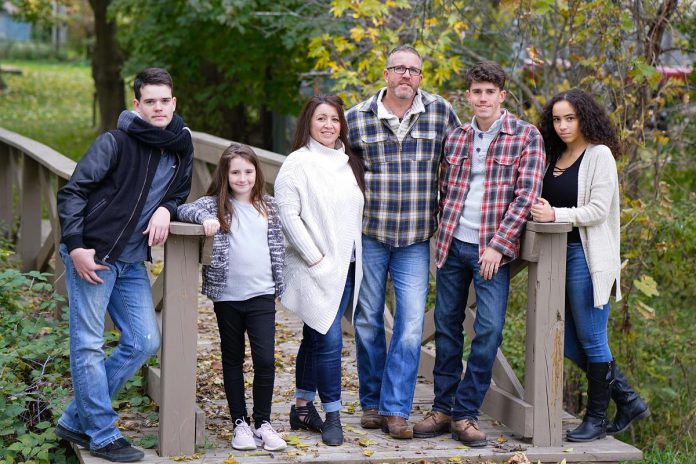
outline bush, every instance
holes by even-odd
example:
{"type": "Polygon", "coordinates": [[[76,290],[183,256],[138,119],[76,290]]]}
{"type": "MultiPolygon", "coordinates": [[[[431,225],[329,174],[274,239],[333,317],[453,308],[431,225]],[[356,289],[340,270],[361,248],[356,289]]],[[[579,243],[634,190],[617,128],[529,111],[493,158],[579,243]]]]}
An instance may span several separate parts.
{"type": "Polygon", "coordinates": [[[25,42],[19,42],[3,40],[0,43],[0,59],[31,60],[63,60],[67,59],[67,52],[64,48],[56,49],[51,43],[37,42],[33,41],[25,42]]]}
{"type": "Polygon", "coordinates": [[[0,270],[0,306],[3,316],[0,320],[0,394],[0,463],[28,462],[39,463],[59,463],[70,462],[67,448],[61,447],[53,431],[53,424],[57,416],[64,408],[69,392],[69,348],[66,322],[56,320],[51,316],[55,308],[63,299],[47,281],[47,274],[36,272],[22,273],[15,269],[8,268],[0,270]]]}

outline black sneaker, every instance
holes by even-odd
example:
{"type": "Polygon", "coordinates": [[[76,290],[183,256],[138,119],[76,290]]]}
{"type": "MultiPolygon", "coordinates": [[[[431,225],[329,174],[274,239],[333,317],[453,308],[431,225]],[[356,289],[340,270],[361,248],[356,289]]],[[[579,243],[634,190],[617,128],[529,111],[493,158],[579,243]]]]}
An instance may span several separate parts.
{"type": "Polygon", "coordinates": [[[90,437],[84,433],[74,432],[58,424],[54,430],[55,435],[59,438],[66,441],[84,448],[89,448],[90,441],[90,437]]]}
{"type": "Polygon", "coordinates": [[[115,441],[101,448],[90,450],[90,454],[93,456],[102,458],[114,462],[133,462],[141,460],[144,456],[144,453],[140,450],[133,447],[131,445],[125,438],[120,438],[115,441]]]}

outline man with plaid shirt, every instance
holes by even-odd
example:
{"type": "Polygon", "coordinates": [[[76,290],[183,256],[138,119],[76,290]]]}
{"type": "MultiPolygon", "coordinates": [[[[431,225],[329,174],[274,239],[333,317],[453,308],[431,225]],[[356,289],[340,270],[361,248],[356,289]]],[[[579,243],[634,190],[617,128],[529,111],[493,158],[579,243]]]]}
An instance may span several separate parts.
{"type": "Polygon", "coordinates": [[[355,313],[356,346],[362,411],[361,425],[365,428],[381,428],[394,438],[411,439],[414,431],[407,421],[410,414],[417,376],[429,275],[429,240],[437,226],[437,192],[438,170],[446,134],[460,124],[450,104],[441,97],[420,90],[422,59],[413,47],[401,46],[389,52],[386,68],[383,72],[386,84],[376,95],[350,109],[346,114],[351,149],[364,160],[365,169],[366,197],[363,226],[363,279],[355,313]],[[392,276],[396,302],[392,338],[387,351],[383,316],[387,274],[392,276]]]}
{"type": "Polygon", "coordinates": [[[540,195],[545,159],[542,136],[534,126],[515,117],[501,107],[506,95],[504,88],[506,76],[500,65],[491,61],[482,61],[467,72],[468,89],[465,94],[474,114],[472,122],[456,129],[447,138],[441,170],[440,199],[441,220],[436,237],[436,286],[435,325],[436,359],[433,371],[435,397],[432,411],[414,427],[415,437],[431,437],[451,431],[453,437],[472,447],[485,446],[487,441],[477,422],[479,410],[491,381],[493,364],[502,338],[510,279],[508,263],[518,256],[520,237],[533,203],[540,195]],[[468,292],[472,279],[476,295],[476,319],[466,371],[462,380],[463,326],[468,292]]]}

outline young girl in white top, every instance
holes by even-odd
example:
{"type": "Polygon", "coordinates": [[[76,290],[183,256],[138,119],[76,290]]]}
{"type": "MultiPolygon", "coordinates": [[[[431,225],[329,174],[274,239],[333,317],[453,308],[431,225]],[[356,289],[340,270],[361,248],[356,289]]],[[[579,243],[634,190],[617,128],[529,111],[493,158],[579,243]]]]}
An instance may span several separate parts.
{"type": "Polygon", "coordinates": [[[620,298],[620,233],[619,188],[617,170],[614,158],[619,149],[618,137],[605,111],[586,93],[576,88],[553,96],[542,112],[540,126],[550,164],[544,178],[542,196],[532,209],[533,220],[541,222],[570,222],[574,227],[568,235],[566,266],[565,355],[586,372],[588,383],[588,399],[585,416],[581,425],[567,434],[568,441],[585,442],[622,432],[634,422],[650,415],[649,409],[628,383],[622,372],[616,367],[608,342],[607,327],[610,307],[608,301],[613,288],[617,302],[620,298]],[[616,402],[617,412],[612,424],[608,424],[607,413],[610,397],[616,402]]]}
{"type": "Polygon", "coordinates": [[[361,238],[364,184],[361,160],[352,154],[347,144],[347,128],[342,101],[335,95],[312,96],[303,109],[298,120],[293,150],[280,169],[275,184],[275,192],[288,243],[286,274],[287,290],[282,300],[283,305],[300,316],[304,322],[303,337],[297,356],[295,404],[291,407],[290,424],[293,429],[302,428],[322,433],[322,439],[325,444],[336,447],[344,442],[340,420],[341,398],[341,354],[342,346],[341,319],[352,297],[358,294],[361,278],[361,238]],[[318,391],[327,420],[322,422],[312,402],[318,391]]]}
{"type": "Polygon", "coordinates": [[[275,300],[283,294],[284,245],[281,224],[274,198],[264,194],[264,179],[257,156],[250,147],[234,143],[223,152],[206,195],[192,203],[180,206],[177,211],[179,220],[203,225],[205,234],[214,237],[211,264],[203,267],[203,293],[212,299],[220,333],[224,384],[227,399],[234,426],[233,448],[241,450],[256,449],[257,445],[271,451],[285,449],[286,443],[271,426],[270,419],[275,367],[274,351],[275,319],[275,300]],[[253,390],[253,415],[255,430],[251,429],[245,401],[243,369],[245,348],[244,335],[245,331],[249,338],[254,371],[253,390]]]}

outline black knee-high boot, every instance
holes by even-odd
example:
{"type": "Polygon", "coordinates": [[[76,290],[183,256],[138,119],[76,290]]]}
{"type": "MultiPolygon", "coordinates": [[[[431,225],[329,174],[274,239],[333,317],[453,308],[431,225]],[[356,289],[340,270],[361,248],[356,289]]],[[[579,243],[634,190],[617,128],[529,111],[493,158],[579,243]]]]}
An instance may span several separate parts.
{"type": "Polygon", "coordinates": [[[617,407],[617,411],[613,421],[607,428],[607,434],[612,435],[620,433],[626,430],[630,425],[639,420],[646,418],[651,415],[647,406],[632,388],[619,368],[615,366],[615,380],[612,386],[611,397],[615,402],[617,407]]]}
{"type": "Polygon", "coordinates": [[[600,363],[588,363],[586,372],[588,383],[588,401],[584,418],[582,423],[575,429],[567,433],[567,437],[568,441],[579,442],[585,442],[603,438],[607,435],[607,411],[611,395],[611,390],[614,379],[614,361],[600,363]]]}

